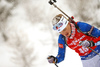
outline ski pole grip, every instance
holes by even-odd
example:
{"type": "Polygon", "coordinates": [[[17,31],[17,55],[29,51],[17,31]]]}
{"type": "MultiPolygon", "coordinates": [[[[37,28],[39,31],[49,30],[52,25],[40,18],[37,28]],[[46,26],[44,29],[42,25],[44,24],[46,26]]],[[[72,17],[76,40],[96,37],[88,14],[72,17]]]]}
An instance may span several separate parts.
{"type": "Polygon", "coordinates": [[[56,2],[58,1],[54,0],[52,1],[56,2]]]}
{"type": "Polygon", "coordinates": [[[50,0],[49,3],[51,5],[54,3],[50,0]]]}
{"type": "Polygon", "coordinates": [[[58,1],[55,0],[50,1],[52,0],[50,0],[49,3],[51,5],[56,2],[58,1]]]}

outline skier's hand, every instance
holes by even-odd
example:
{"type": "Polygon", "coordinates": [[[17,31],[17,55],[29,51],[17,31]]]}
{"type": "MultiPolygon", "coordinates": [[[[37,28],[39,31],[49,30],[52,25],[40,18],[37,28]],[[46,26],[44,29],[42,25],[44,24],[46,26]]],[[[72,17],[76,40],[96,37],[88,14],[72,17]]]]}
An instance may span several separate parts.
{"type": "Polygon", "coordinates": [[[79,43],[79,45],[81,45],[86,48],[94,46],[94,42],[92,41],[88,41],[86,40],[79,43]]]}
{"type": "Polygon", "coordinates": [[[53,56],[50,56],[47,58],[49,63],[57,63],[57,58],[53,56]]]}

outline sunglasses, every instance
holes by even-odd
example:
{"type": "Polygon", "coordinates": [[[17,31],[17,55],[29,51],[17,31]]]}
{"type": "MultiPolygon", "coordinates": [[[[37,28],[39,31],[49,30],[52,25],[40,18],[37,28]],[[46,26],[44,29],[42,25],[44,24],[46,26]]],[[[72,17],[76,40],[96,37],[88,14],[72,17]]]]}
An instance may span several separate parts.
{"type": "Polygon", "coordinates": [[[54,31],[55,30],[56,30],[63,26],[63,23],[59,23],[53,26],[54,31]]]}

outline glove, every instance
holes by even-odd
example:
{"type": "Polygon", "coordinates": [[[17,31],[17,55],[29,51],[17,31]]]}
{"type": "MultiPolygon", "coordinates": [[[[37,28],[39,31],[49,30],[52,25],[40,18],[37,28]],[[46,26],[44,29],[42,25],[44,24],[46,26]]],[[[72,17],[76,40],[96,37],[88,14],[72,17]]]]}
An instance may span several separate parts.
{"type": "Polygon", "coordinates": [[[49,63],[57,63],[57,58],[53,56],[50,56],[47,58],[49,63]]]}
{"type": "Polygon", "coordinates": [[[81,45],[86,48],[91,47],[95,45],[93,41],[88,41],[86,40],[79,43],[79,45],[81,45]]]}

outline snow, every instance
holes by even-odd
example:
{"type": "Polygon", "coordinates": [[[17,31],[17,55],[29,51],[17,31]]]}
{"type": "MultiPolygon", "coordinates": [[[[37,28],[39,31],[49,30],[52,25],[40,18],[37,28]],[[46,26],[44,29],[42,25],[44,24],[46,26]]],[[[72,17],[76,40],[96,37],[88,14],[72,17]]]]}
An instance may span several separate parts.
{"type": "MultiPolygon", "coordinates": [[[[56,32],[52,30],[52,26],[51,21],[54,16],[59,13],[61,13],[56,9],[54,9],[54,7],[49,5],[47,0],[42,0],[44,1],[38,0],[18,0],[18,4],[15,6],[13,6],[13,3],[10,3],[5,0],[1,0],[0,4],[1,6],[2,7],[7,6],[6,8],[8,9],[12,7],[14,7],[10,12],[11,14],[6,20],[5,22],[1,21],[0,22],[0,57],[0,67],[55,67],[55,65],[53,64],[49,64],[47,60],[47,58],[49,55],[53,55],[56,56],[57,54],[58,48],[57,43],[58,35],[60,35],[56,32]]],[[[58,64],[59,67],[82,67],[82,64],[80,58],[77,53],[74,52],[74,51],[67,47],[66,52],[65,60],[58,64]]],[[[64,4],[66,4],[65,0],[63,1],[61,1],[57,2],[57,6],[59,3],[60,8],[62,8],[67,14],[71,16],[72,15],[77,13],[72,11],[71,12],[70,7],[69,7],[64,4]],[[65,8],[66,6],[66,10],[65,8]]],[[[95,13],[96,15],[97,21],[100,21],[99,19],[100,9],[98,11],[97,9],[95,13]]],[[[80,18],[76,16],[76,19],[80,19],[80,18]]],[[[68,0],[66,1],[69,2],[68,0]]],[[[88,21],[90,22],[92,21],[88,21]]],[[[93,23],[89,23],[91,24],[93,23]]],[[[6,12],[7,14],[7,11],[6,12]]]]}

